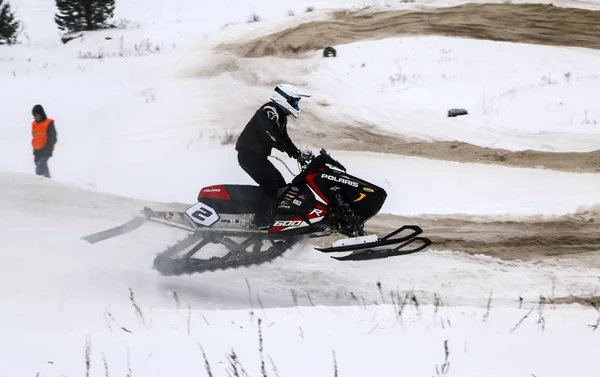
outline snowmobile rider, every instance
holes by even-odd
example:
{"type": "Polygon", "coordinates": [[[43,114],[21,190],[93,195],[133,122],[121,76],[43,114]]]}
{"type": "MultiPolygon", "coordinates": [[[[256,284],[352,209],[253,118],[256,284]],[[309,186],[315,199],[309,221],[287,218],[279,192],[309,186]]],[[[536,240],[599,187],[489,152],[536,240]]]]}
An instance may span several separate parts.
{"type": "Polygon", "coordinates": [[[298,118],[300,111],[299,102],[302,97],[310,97],[311,95],[300,90],[296,86],[288,84],[281,84],[276,86],[269,102],[262,105],[256,112],[245,127],[238,139],[235,147],[238,152],[238,161],[243,170],[260,186],[268,200],[264,207],[255,216],[255,225],[260,228],[268,227],[271,219],[274,215],[278,189],[288,185],[280,172],[268,159],[273,147],[288,154],[289,157],[297,159],[305,154],[310,154],[309,149],[303,148],[301,152],[291,140],[287,132],[287,116],[291,114],[294,118],[298,118]]]}

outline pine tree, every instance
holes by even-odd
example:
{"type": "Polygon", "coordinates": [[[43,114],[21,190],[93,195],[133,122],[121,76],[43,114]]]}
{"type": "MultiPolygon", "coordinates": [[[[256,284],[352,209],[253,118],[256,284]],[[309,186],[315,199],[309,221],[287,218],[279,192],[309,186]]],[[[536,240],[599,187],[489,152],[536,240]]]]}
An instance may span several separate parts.
{"type": "Polygon", "coordinates": [[[0,0],[0,45],[5,44],[12,44],[16,43],[16,38],[20,23],[19,21],[15,20],[14,14],[12,12],[8,3],[4,3],[4,0],[0,0]]]}
{"type": "Polygon", "coordinates": [[[56,0],[56,5],[59,11],[55,16],[55,21],[60,30],[71,32],[86,31],[101,29],[109,27],[107,21],[113,17],[115,4],[115,0],[56,0]]]}

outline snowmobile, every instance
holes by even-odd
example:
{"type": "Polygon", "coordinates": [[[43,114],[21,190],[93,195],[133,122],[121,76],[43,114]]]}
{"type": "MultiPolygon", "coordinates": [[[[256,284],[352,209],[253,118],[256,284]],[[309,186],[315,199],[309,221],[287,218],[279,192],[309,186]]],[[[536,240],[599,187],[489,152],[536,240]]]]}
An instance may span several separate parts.
{"type": "Polygon", "coordinates": [[[433,244],[429,238],[418,236],[424,231],[417,225],[405,225],[381,238],[364,230],[364,224],[379,212],[388,196],[384,189],[347,173],[345,167],[331,156],[324,148],[317,157],[311,154],[297,158],[300,172],[286,187],[278,190],[275,215],[267,227],[259,228],[254,224],[254,215],[268,200],[257,185],[221,184],[204,187],[199,192],[196,203],[182,212],[154,210],[146,207],[126,224],[81,238],[94,243],[132,231],[148,220],[188,231],[189,236],[158,254],[154,260],[154,268],[163,275],[180,275],[251,266],[271,261],[289,250],[303,239],[328,236],[334,234],[347,236],[334,242],[331,247],[319,247],[314,249],[324,253],[351,253],[345,256],[331,257],[339,261],[357,261],[377,259],[416,253],[433,244]],[[202,259],[198,258],[211,243],[224,246],[225,254],[202,259]]]}

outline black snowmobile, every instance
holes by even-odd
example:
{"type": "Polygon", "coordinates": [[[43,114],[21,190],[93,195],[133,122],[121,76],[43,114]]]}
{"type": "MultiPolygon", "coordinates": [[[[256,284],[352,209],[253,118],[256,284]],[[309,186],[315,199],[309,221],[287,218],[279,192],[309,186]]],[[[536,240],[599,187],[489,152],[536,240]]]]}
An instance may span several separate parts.
{"type": "Polygon", "coordinates": [[[346,173],[346,168],[322,149],[319,155],[299,158],[300,172],[287,187],[281,189],[278,194],[277,213],[267,229],[258,229],[254,224],[254,215],[265,199],[259,186],[228,184],[203,187],[199,193],[197,202],[183,212],[159,211],[146,208],[126,224],[84,237],[87,242],[94,243],[134,230],[148,220],[190,231],[190,235],[156,256],[153,267],[164,275],[179,275],[234,268],[259,264],[273,260],[307,236],[311,238],[327,236],[336,233],[348,237],[334,242],[333,246],[315,249],[324,253],[351,252],[346,256],[332,258],[342,261],[369,260],[409,254],[423,250],[432,243],[430,239],[418,236],[424,231],[417,225],[405,225],[381,238],[364,232],[364,223],[377,214],[386,200],[387,194],[384,189],[346,173]],[[198,258],[199,251],[211,244],[219,244],[225,247],[225,254],[202,259],[198,258]]]}

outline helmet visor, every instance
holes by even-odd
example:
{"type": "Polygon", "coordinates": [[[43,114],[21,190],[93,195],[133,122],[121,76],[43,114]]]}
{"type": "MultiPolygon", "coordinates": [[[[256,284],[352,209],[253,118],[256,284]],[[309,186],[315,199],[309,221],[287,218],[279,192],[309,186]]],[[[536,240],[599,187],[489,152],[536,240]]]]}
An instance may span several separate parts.
{"type": "Polygon", "coordinates": [[[300,98],[289,98],[288,101],[293,108],[297,110],[299,110],[299,104],[300,98]]]}
{"type": "Polygon", "coordinates": [[[299,105],[300,97],[293,97],[289,95],[282,90],[278,87],[277,88],[276,86],[275,91],[285,98],[286,101],[295,109],[299,111],[299,105]]]}

